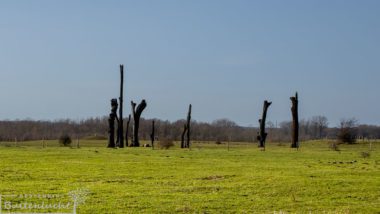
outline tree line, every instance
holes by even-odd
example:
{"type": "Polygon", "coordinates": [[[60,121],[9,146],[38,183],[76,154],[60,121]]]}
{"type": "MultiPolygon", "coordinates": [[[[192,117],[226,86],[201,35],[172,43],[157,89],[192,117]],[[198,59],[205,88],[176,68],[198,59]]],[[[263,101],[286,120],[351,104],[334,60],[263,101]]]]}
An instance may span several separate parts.
{"type": "MultiPolygon", "coordinates": [[[[82,138],[102,139],[106,140],[108,137],[108,117],[99,117],[80,120],[67,120],[46,121],[24,120],[0,121],[0,141],[11,141],[48,140],[57,139],[62,135],[67,134],[74,138],[82,138]]],[[[192,128],[192,137],[193,141],[222,141],[257,142],[256,136],[259,131],[259,127],[248,127],[240,126],[233,121],[228,119],[219,119],[212,122],[191,121],[192,128]]],[[[342,127],[349,125],[355,130],[355,136],[358,138],[375,139],[380,139],[380,126],[359,124],[351,119],[346,120],[342,120],[339,127],[329,127],[327,118],[323,116],[316,116],[308,119],[301,119],[299,123],[299,137],[301,141],[319,139],[336,139],[342,127]]],[[[187,123],[185,119],[170,122],[172,121],[157,119],[149,119],[141,118],[139,134],[142,140],[150,140],[152,128],[152,121],[155,120],[155,135],[157,140],[164,139],[169,139],[180,142],[183,131],[183,126],[187,123]]],[[[291,133],[292,121],[286,121],[282,122],[277,125],[270,121],[266,121],[267,142],[290,142],[291,138],[291,133]]],[[[127,138],[131,140],[132,131],[127,138]]],[[[125,124],[128,119],[124,119],[125,124]]]]}

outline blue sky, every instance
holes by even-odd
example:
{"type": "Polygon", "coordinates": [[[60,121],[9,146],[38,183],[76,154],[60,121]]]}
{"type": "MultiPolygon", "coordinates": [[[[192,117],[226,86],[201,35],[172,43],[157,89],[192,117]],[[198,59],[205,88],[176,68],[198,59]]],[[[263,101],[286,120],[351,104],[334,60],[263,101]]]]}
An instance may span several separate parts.
{"type": "Polygon", "coordinates": [[[0,119],[47,119],[52,120],[62,118],[80,119],[108,115],[110,110],[109,99],[118,96],[119,64],[125,64],[125,113],[130,111],[129,101],[146,99],[148,104],[144,117],[174,120],[186,117],[188,103],[193,103],[193,118],[200,121],[210,121],[220,118],[228,118],[242,125],[257,125],[257,120],[260,116],[264,99],[274,101],[268,112],[268,119],[274,121],[291,120],[289,97],[298,91],[300,99],[300,118],[308,118],[318,114],[328,117],[331,126],[335,126],[341,118],[356,117],[361,123],[380,124],[380,97],[379,93],[380,71],[380,1],[321,0],[315,1],[238,1],[204,0],[179,1],[58,1],[39,0],[35,1],[0,1],[0,119]]]}

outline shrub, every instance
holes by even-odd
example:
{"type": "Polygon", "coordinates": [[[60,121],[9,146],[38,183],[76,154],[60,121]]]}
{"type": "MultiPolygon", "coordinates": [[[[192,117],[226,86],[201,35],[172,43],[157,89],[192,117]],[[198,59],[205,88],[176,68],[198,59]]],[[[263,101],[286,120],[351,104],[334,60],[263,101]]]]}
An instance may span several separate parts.
{"type": "Polygon", "coordinates": [[[337,143],[336,142],[332,142],[329,144],[329,148],[334,151],[340,151],[340,150],[337,143]]]}
{"type": "Polygon", "coordinates": [[[164,149],[169,149],[169,148],[174,146],[174,144],[172,140],[166,139],[164,139],[160,141],[159,142],[158,144],[159,148],[164,149]]]}
{"type": "Polygon", "coordinates": [[[361,152],[360,154],[362,158],[369,158],[370,157],[370,153],[368,152],[361,152]]]}
{"type": "Polygon", "coordinates": [[[224,144],[220,141],[216,141],[215,144],[219,145],[222,144],[224,144]]]}
{"type": "Polygon", "coordinates": [[[71,137],[67,134],[62,135],[59,139],[59,144],[62,146],[69,146],[72,142],[71,137]]]}
{"type": "Polygon", "coordinates": [[[337,137],[340,142],[343,143],[353,144],[356,143],[357,133],[357,120],[355,119],[348,119],[346,120],[342,120],[341,119],[339,132],[337,137]]]}

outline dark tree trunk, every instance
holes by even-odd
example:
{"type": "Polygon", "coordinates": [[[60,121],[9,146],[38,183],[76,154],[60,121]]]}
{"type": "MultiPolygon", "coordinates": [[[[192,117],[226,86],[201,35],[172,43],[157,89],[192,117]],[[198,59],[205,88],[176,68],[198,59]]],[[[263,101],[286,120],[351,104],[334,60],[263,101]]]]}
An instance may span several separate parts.
{"type": "Polygon", "coordinates": [[[124,146],[124,136],[123,119],[123,94],[124,76],[124,69],[123,65],[120,65],[120,89],[119,106],[120,104],[119,111],[119,115],[120,121],[119,119],[118,134],[118,147],[123,148],[124,146]]]}
{"type": "Polygon", "coordinates": [[[111,112],[109,116],[108,123],[109,121],[109,129],[108,131],[109,135],[108,142],[108,146],[109,148],[113,148],[116,146],[115,143],[114,135],[115,133],[115,126],[114,128],[115,119],[117,119],[117,110],[118,106],[117,99],[112,99],[111,102],[111,112]]]}
{"type": "Polygon", "coordinates": [[[126,127],[125,137],[126,143],[127,148],[129,144],[128,140],[129,138],[129,128],[131,117],[131,116],[129,113],[128,120],[126,126],[126,127]]]}
{"type": "Polygon", "coordinates": [[[299,148],[299,128],[298,111],[298,94],[297,91],[295,97],[290,97],[290,98],[292,102],[292,106],[291,108],[293,120],[292,127],[292,141],[291,148],[299,148]]]}
{"type": "Polygon", "coordinates": [[[140,145],[138,136],[139,124],[141,115],[143,111],[146,107],[147,105],[145,100],[142,100],[140,104],[139,104],[136,109],[136,102],[135,104],[132,100],[131,102],[132,110],[132,114],[134,123],[133,128],[133,138],[132,142],[130,146],[135,147],[139,147],[140,145]]]}
{"type": "Polygon", "coordinates": [[[152,148],[154,149],[155,134],[155,122],[153,119],[152,124],[152,129],[151,136],[150,134],[152,148]]]}
{"type": "Polygon", "coordinates": [[[192,106],[190,103],[189,107],[187,119],[187,132],[186,147],[189,148],[190,148],[190,141],[191,125],[190,127],[191,117],[192,106]]]}
{"type": "Polygon", "coordinates": [[[184,128],[182,133],[181,136],[181,148],[186,148],[185,140],[185,136],[187,131],[187,126],[188,125],[184,124],[184,128]]]}
{"type": "Polygon", "coordinates": [[[264,101],[263,110],[262,119],[259,120],[260,125],[260,129],[259,136],[257,138],[259,142],[259,147],[264,148],[265,148],[265,145],[267,134],[265,131],[266,120],[267,112],[267,111],[269,107],[272,103],[273,102],[269,102],[266,100],[264,101]]]}
{"type": "Polygon", "coordinates": [[[192,106],[190,103],[187,118],[186,125],[185,123],[184,128],[181,137],[181,148],[190,148],[190,130],[191,114],[192,106]],[[186,139],[185,141],[185,137],[186,135],[186,139]]]}

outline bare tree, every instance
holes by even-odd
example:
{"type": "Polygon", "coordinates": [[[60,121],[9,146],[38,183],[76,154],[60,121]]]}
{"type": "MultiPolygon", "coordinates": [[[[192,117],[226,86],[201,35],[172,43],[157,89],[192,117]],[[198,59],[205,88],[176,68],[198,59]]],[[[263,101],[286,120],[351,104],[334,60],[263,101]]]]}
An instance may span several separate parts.
{"type": "Polygon", "coordinates": [[[143,111],[146,108],[147,104],[145,100],[142,100],[140,104],[139,104],[136,109],[136,102],[135,104],[132,100],[131,102],[132,110],[133,122],[134,120],[133,129],[133,138],[132,142],[130,146],[133,147],[138,147],[140,146],[139,139],[139,130],[140,118],[143,111]]]}
{"type": "Polygon", "coordinates": [[[265,143],[267,135],[266,131],[265,133],[265,129],[266,121],[267,111],[269,107],[272,103],[273,102],[269,102],[266,100],[264,101],[263,110],[262,119],[259,120],[260,126],[260,131],[258,137],[257,135],[257,139],[259,142],[259,147],[264,148],[265,148],[265,143]]]}
{"type": "Polygon", "coordinates": [[[328,127],[328,119],[324,116],[315,116],[311,118],[310,122],[313,132],[313,136],[318,139],[324,138],[323,137],[325,132],[328,127]]]}
{"type": "Polygon", "coordinates": [[[299,128],[298,111],[298,94],[296,91],[295,97],[290,97],[291,102],[292,100],[292,105],[291,110],[293,119],[292,128],[292,141],[291,148],[299,148],[299,128]]]}
{"type": "Polygon", "coordinates": [[[342,119],[340,122],[340,128],[338,134],[338,140],[342,143],[354,144],[356,142],[358,129],[358,122],[355,118],[352,118],[348,119],[342,119]]]}

